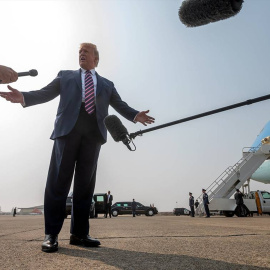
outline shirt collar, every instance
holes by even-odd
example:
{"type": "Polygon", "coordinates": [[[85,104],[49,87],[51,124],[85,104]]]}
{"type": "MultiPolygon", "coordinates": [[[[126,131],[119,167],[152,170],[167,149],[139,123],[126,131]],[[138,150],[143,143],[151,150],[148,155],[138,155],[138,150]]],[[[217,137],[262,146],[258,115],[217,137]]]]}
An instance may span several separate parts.
{"type": "MultiPolygon", "coordinates": [[[[92,75],[95,75],[95,69],[92,69],[90,70],[92,75]]],[[[82,68],[81,67],[81,71],[85,74],[85,72],[88,70],[86,70],[82,68]]]]}

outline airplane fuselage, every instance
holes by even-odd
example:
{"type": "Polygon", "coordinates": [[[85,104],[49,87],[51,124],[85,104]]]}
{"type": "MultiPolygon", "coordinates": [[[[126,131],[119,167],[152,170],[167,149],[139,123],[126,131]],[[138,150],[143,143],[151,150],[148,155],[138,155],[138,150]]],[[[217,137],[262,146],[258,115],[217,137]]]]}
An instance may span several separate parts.
{"type": "MultiPolygon", "coordinates": [[[[270,160],[266,160],[255,172],[251,177],[252,181],[253,180],[267,184],[270,184],[270,160]]],[[[257,137],[252,146],[252,147],[256,147],[259,145],[260,145],[262,139],[263,139],[266,137],[270,136],[270,120],[264,127],[260,133],[257,137]]]]}

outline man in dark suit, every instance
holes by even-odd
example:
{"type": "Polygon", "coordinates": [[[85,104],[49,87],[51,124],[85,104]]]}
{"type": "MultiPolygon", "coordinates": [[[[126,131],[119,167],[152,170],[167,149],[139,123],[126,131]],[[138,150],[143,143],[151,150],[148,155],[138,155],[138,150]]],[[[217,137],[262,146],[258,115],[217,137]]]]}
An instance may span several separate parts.
{"type": "Polygon", "coordinates": [[[131,204],[132,213],[133,217],[136,217],[136,212],[137,204],[134,198],[131,204]]]}
{"type": "Polygon", "coordinates": [[[16,206],[13,210],[13,217],[15,217],[17,212],[16,211],[16,206]]]}
{"type": "Polygon", "coordinates": [[[193,197],[191,192],[189,192],[189,204],[191,211],[191,212],[190,216],[193,217],[195,216],[194,205],[194,197],[193,197]]]}
{"type": "Polygon", "coordinates": [[[64,221],[66,200],[71,184],[74,172],[73,204],[72,208],[70,244],[95,247],[101,244],[99,240],[89,237],[89,212],[95,186],[97,162],[101,146],[106,142],[107,134],[103,120],[108,114],[109,104],[119,113],[128,120],[146,125],[154,122],[154,118],[147,115],[148,111],[140,112],[128,106],[120,97],[112,82],[100,76],[95,70],[99,61],[99,54],[95,45],[90,43],[84,43],[80,45],[79,58],[80,70],[66,70],[60,71],[55,79],[48,85],[40,90],[28,92],[21,92],[9,86],[11,93],[0,92],[0,96],[13,103],[20,103],[26,107],[47,102],[60,95],[60,100],[53,132],[50,138],[54,140],[54,145],[48,175],[45,193],[44,204],[45,226],[45,237],[42,247],[42,251],[53,252],[58,250],[58,236],[64,221]]]}
{"type": "Polygon", "coordinates": [[[235,211],[239,217],[246,216],[250,216],[250,212],[246,205],[244,203],[244,199],[243,201],[244,194],[238,189],[236,189],[236,193],[234,195],[234,199],[235,197],[237,207],[236,207],[235,211]]]}
{"type": "Polygon", "coordinates": [[[210,218],[210,214],[209,207],[208,208],[209,203],[208,196],[205,189],[202,189],[203,195],[203,202],[206,214],[206,218],[210,218]]]}
{"type": "Polygon", "coordinates": [[[113,198],[113,197],[110,192],[109,190],[105,197],[106,205],[106,211],[105,218],[107,218],[108,213],[110,218],[111,218],[111,209],[113,198]]]}

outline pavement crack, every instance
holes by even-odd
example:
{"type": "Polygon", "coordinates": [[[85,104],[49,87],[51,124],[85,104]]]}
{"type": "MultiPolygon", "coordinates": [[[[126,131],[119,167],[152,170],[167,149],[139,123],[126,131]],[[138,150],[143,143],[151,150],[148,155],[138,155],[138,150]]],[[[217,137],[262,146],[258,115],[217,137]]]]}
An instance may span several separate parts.
{"type": "Polygon", "coordinates": [[[266,235],[264,234],[260,234],[253,233],[249,234],[238,234],[220,235],[165,235],[147,236],[129,236],[111,237],[102,237],[98,239],[126,239],[130,238],[134,239],[141,238],[139,239],[148,238],[206,238],[213,237],[211,238],[229,237],[236,237],[249,236],[266,235]]]}
{"type": "MultiPolygon", "coordinates": [[[[254,236],[269,236],[270,234],[270,233],[262,234],[255,233],[252,233],[248,234],[238,234],[218,235],[158,235],[138,236],[123,236],[103,237],[98,237],[99,240],[122,239],[140,239],[153,238],[151,239],[158,238],[228,238],[235,237],[254,236]]],[[[42,229],[44,228],[38,228],[40,229],[21,231],[22,232],[11,233],[3,235],[0,235],[0,238],[4,236],[14,235],[17,234],[25,232],[29,232],[42,229]]],[[[42,237],[43,236],[41,236],[33,239],[21,240],[27,242],[31,242],[40,241],[42,237]]],[[[58,240],[63,241],[69,241],[69,238],[61,238],[58,240]]]]}
{"type": "MultiPolygon", "coordinates": [[[[120,239],[136,239],[155,238],[211,238],[209,237],[216,238],[236,237],[251,236],[261,236],[270,235],[270,234],[261,234],[251,233],[249,234],[239,234],[219,235],[159,235],[137,236],[124,236],[104,237],[98,237],[99,240],[120,239]]],[[[62,238],[59,240],[63,241],[67,241],[70,239],[68,238],[62,238]]],[[[35,238],[37,239],[27,240],[28,241],[36,241],[41,239],[39,238],[35,238]]]]}
{"type": "Polygon", "coordinates": [[[0,238],[3,237],[11,235],[14,235],[27,232],[36,231],[44,228],[42,227],[40,228],[34,229],[21,231],[17,232],[14,232],[5,234],[1,234],[0,237],[0,238]]]}

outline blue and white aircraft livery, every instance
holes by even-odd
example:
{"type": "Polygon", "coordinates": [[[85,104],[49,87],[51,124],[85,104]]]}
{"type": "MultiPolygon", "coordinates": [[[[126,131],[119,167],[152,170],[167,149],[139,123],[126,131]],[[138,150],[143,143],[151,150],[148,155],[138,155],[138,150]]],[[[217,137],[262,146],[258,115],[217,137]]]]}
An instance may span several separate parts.
{"type": "MultiPolygon", "coordinates": [[[[253,180],[267,184],[270,184],[270,161],[268,158],[255,172],[251,177],[252,181],[253,180]]],[[[270,120],[264,127],[260,133],[257,137],[252,146],[252,147],[256,147],[259,145],[260,145],[262,139],[263,139],[266,137],[270,136],[270,120]]]]}

